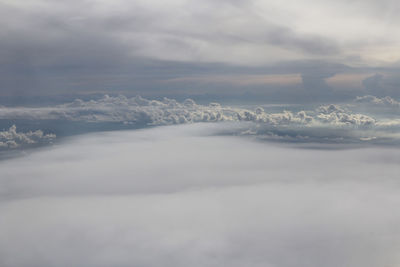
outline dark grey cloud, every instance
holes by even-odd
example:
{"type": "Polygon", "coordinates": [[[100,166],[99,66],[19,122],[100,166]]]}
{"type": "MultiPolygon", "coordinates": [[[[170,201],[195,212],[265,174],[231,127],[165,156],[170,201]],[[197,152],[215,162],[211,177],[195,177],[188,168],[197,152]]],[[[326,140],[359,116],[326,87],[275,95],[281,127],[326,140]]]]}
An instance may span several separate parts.
{"type": "Polygon", "coordinates": [[[324,38],[320,36],[306,35],[301,35],[297,33],[293,30],[289,28],[281,27],[277,26],[270,29],[267,35],[266,41],[272,44],[284,47],[290,49],[297,49],[309,54],[322,55],[334,55],[340,53],[340,46],[332,39],[324,38]]]}
{"type": "MultiPolygon", "coordinates": [[[[302,5],[291,3],[291,8],[283,8],[270,2],[248,1],[171,1],[167,4],[145,1],[128,1],[120,0],[109,3],[102,1],[44,1],[36,0],[28,4],[17,1],[1,1],[1,22],[3,26],[0,32],[0,93],[7,97],[18,96],[105,93],[117,92],[126,94],[191,96],[223,98],[227,96],[244,99],[249,98],[283,102],[328,101],[351,99],[360,94],[355,92],[339,92],[326,83],[326,79],[338,74],[356,72],[362,69],[348,67],[351,63],[364,64],[366,59],[334,34],[329,31],[333,26],[324,31],[304,26],[307,20],[302,19],[302,5]],[[301,74],[303,84],[291,85],[236,85],[211,82],[202,83],[190,82],[164,82],[171,79],[220,74],[221,75],[285,73],[301,74]]],[[[372,3],[366,4],[352,2],[350,8],[361,6],[371,10],[372,3]]],[[[365,49],[366,43],[352,40],[348,42],[365,49]]],[[[313,16],[324,6],[315,5],[313,16]]],[[[381,40],[385,44],[393,44],[393,40],[381,40]]],[[[327,1],[326,6],[335,10],[339,7],[331,6],[327,1]]],[[[390,95],[395,95],[396,91],[392,90],[390,95]]],[[[317,21],[315,27],[320,28],[317,21]]]]}
{"type": "Polygon", "coordinates": [[[375,96],[384,97],[389,96],[398,98],[400,95],[399,86],[400,88],[400,80],[397,72],[390,72],[385,75],[380,73],[377,73],[363,80],[362,83],[367,93],[375,96]]]}
{"type": "MultiPolygon", "coordinates": [[[[182,8],[172,11],[158,5],[120,1],[109,5],[103,2],[80,1],[68,2],[34,1],[27,5],[5,1],[1,3],[2,22],[4,26],[0,34],[3,38],[0,44],[1,55],[0,60],[0,89],[3,95],[27,95],[89,92],[109,90],[132,90],[136,92],[145,92],[159,89],[169,93],[173,87],[160,89],[160,80],[173,77],[181,77],[190,74],[214,73],[216,69],[227,74],[233,70],[231,63],[240,64],[242,59],[234,57],[216,68],[213,62],[224,62],[220,58],[211,56],[213,53],[218,54],[218,49],[226,50],[231,47],[272,45],[276,47],[308,54],[337,54],[340,49],[334,41],[317,35],[299,33],[289,27],[270,22],[256,14],[251,4],[238,1],[226,1],[219,3],[208,2],[200,5],[188,1],[184,4],[172,3],[182,8]],[[202,47],[208,48],[203,52],[202,47]]],[[[202,91],[197,87],[192,85],[194,91],[202,91]]],[[[312,86],[321,86],[319,82],[312,86]]]]}
{"type": "Polygon", "coordinates": [[[382,84],[384,77],[383,75],[379,74],[374,74],[374,75],[367,78],[362,81],[362,83],[366,90],[371,93],[378,95],[380,95],[384,92],[379,92],[382,91],[382,84]]]}

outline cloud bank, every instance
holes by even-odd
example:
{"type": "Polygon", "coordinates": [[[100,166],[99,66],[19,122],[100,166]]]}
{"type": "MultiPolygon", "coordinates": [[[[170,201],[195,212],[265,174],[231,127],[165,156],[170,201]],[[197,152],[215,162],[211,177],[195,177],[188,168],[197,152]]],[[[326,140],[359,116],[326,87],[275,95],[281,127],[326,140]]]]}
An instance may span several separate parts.
{"type": "Polygon", "coordinates": [[[210,136],[224,124],[195,124],[152,128],[144,130],[104,133],[76,137],[58,146],[19,158],[1,162],[0,195],[0,265],[6,267],[57,266],[147,266],[256,266],[294,267],[299,266],[359,266],[370,267],[399,265],[398,253],[400,246],[399,215],[398,168],[399,150],[379,147],[350,150],[307,150],[267,143],[252,142],[238,137],[210,136]]]}
{"type": "Polygon", "coordinates": [[[321,106],[314,111],[302,111],[294,113],[290,111],[285,111],[281,113],[266,113],[262,107],[258,107],[253,110],[244,108],[224,107],[217,103],[210,103],[208,106],[196,104],[193,100],[188,99],[181,103],[173,99],[165,98],[161,101],[155,100],[149,100],[139,96],[131,98],[120,95],[116,97],[111,97],[107,95],[98,100],[84,101],[78,98],[74,102],[52,107],[40,108],[0,108],[0,119],[25,119],[38,120],[49,119],[79,121],[96,122],[104,122],[145,123],[149,125],[164,125],[188,123],[203,122],[232,121],[249,121],[269,124],[273,125],[288,124],[311,124],[315,122],[336,125],[347,125],[364,126],[375,124],[375,119],[362,114],[354,114],[335,105],[321,106]]]}
{"type": "Polygon", "coordinates": [[[381,99],[370,96],[358,97],[353,104],[338,105],[334,104],[318,106],[309,110],[290,110],[284,109],[280,112],[272,111],[267,107],[258,106],[243,107],[225,106],[218,103],[211,103],[207,105],[200,105],[189,99],[182,102],[167,98],[160,100],[149,100],[139,96],[128,98],[122,95],[113,97],[106,95],[99,99],[85,101],[78,99],[70,103],[50,107],[28,108],[0,107],[0,119],[22,121],[52,121],[65,122],[67,126],[69,122],[95,123],[115,123],[133,128],[207,122],[227,122],[239,125],[234,132],[228,132],[234,135],[250,135],[284,141],[315,142],[338,142],[389,143],[396,144],[400,138],[396,133],[400,124],[397,118],[392,116],[395,111],[391,111],[390,115],[384,116],[378,112],[379,116],[375,118],[369,111],[368,115],[356,111],[363,110],[367,107],[384,106],[396,107],[396,101],[390,98],[381,99]]]}

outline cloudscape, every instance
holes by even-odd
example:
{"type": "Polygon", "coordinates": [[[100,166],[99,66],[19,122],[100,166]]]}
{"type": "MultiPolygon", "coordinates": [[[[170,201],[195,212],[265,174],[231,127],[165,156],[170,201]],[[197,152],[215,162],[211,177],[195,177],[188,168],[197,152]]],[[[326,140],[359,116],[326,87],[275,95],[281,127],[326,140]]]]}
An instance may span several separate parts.
{"type": "Polygon", "coordinates": [[[195,1],[191,0],[144,1],[108,0],[60,1],[38,0],[0,0],[0,228],[0,267],[73,266],[81,267],[164,266],[335,267],[339,266],[370,267],[399,265],[400,233],[399,191],[400,159],[400,38],[397,34],[399,3],[391,0],[378,1],[250,0],[195,1]]]}

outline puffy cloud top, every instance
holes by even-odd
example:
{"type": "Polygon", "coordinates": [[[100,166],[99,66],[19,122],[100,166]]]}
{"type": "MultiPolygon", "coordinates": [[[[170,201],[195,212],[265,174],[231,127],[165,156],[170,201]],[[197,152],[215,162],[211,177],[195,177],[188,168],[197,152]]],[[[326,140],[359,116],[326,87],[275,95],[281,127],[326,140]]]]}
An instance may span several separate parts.
{"type": "MultiPolygon", "coordinates": [[[[174,99],[166,98],[159,100],[151,100],[138,96],[130,98],[122,95],[116,96],[104,95],[101,99],[84,101],[79,98],[72,102],[50,107],[28,108],[12,108],[4,107],[0,108],[0,119],[11,120],[54,120],[75,123],[87,122],[94,123],[117,123],[125,128],[183,124],[206,122],[230,122],[239,126],[234,130],[228,130],[229,134],[236,134],[253,135],[274,139],[307,142],[329,142],[333,140],[341,142],[346,139],[350,142],[357,141],[378,141],[380,137],[384,137],[388,140],[400,139],[394,133],[400,124],[398,120],[389,117],[377,119],[365,114],[351,111],[351,105],[323,105],[311,110],[300,110],[295,111],[285,110],[281,112],[268,112],[262,107],[247,108],[226,106],[218,103],[211,103],[207,105],[201,105],[190,99],[180,102],[174,99]]],[[[395,103],[389,102],[387,97],[384,103],[395,103]]],[[[14,147],[10,142],[8,147],[14,147]]],[[[371,99],[370,96],[363,99],[371,99]]],[[[47,138],[44,134],[43,138],[47,138]]]]}
{"type": "Polygon", "coordinates": [[[316,116],[320,121],[338,125],[356,125],[363,126],[374,125],[376,121],[375,119],[363,114],[354,114],[348,113],[343,109],[336,105],[332,105],[322,106],[317,109],[320,113],[316,116]]]}
{"type": "Polygon", "coordinates": [[[149,100],[139,96],[128,98],[122,95],[114,97],[105,94],[101,99],[97,100],[84,101],[80,99],[76,99],[75,101],[57,106],[45,108],[0,108],[0,118],[11,119],[11,118],[50,119],[62,119],[76,121],[103,122],[106,121],[112,122],[139,123],[151,125],[164,125],[201,122],[234,121],[247,121],[272,125],[281,125],[298,124],[307,125],[315,123],[325,123],[336,125],[349,125],[362,126],[374,124],[375,120],[368,116],[360,114],[353,114],[336,105],[321,106],[314,111],[302,111],[295,113],[288,111],[284,111],[280,113],[267,113],[262,107],[258,107],[253,110],[226,106],[222,106],[218,103],[211,103],[208,105],[200,105],[195,103],[192,99],[188,99],[181,103],[173,99],[165,98],[162,100],[149,100]]]}
{"type": "Polygon", "coordinates": [[[53,134],[45,134],[40,130],[34,131],[30,131],[25,133],[17,132],[17,129],[15,125],[12,125],[8,130],[0,132],[0,150],[5,149],[13,149],[21,147],[30,146],[38,144],[48,143],[52,141],[57,137],[53,134]]]}

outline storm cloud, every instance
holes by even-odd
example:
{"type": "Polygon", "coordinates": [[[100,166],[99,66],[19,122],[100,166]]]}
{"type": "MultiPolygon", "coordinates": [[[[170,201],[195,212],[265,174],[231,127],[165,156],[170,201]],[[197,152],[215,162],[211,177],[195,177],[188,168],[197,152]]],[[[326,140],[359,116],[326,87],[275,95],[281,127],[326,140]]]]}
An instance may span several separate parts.
{"type": "Polygon", "coordinates": [[[282,101],[304,101],[310,97],[326,100],[354,97],[358,94],[332,90],[325,80],[339,73],[360,73],[373,74],[380,67],[385,67],[385,72],[398,72],[393,64],[400,59],[388,52],[394,51],[399,41],[392,32],[396,30],[398,21],[392,13],[399,5],[392,1],[378,7],[372,1],[358,2],[337,1],[335,5],[328,1],[290,1],[284,5],[275,1],[169,1],[162,3],[158,1],[129,1],[121,0],[110,2],[100,0],[92,1],[56,1],[35,0],[28,2],[2,0],[0,4],[1,39],[0,44],[0,92],[4,97],[66,94],[109,93],[113,92],[148,95],[204,95],[244,97],[247,91],[255,95],[253,100],[261,96],[282,101]],[[216,83],[209,77],[217,72],[227,77],[239,74],[246,75],[257,73],[268,76],[281,71],[287,74],[300,74],[303,82],[289,86],[284,84],[248,86],[216,83]],[[175,79],[194,77],[203,77],[205,84],[182,83],[170,82],[175,79]],[[333,63],[346,66],[339,72],[330,68],[333,63]],[[375,25],[365,32],[365,22],[375,25]],[[315,67],[310,73],[310,61],[315,67]]]}

